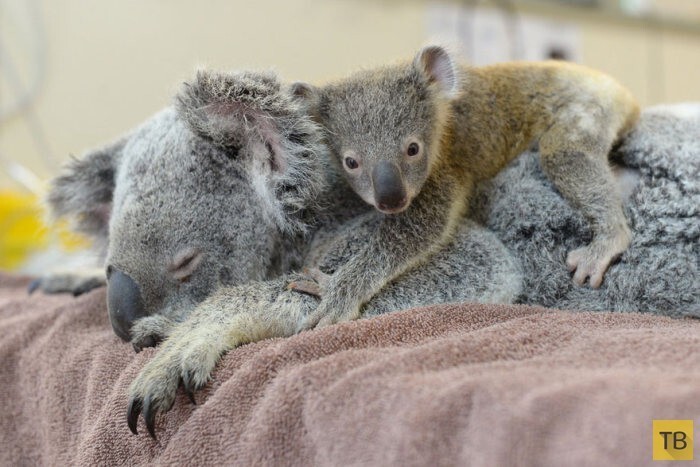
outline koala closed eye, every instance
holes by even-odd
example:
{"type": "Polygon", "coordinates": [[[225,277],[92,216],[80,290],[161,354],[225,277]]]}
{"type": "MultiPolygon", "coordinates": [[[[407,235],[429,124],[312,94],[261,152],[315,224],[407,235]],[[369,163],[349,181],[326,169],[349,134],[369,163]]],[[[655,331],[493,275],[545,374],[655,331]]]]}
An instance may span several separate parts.
{"type": "Polygon", "coordinates": [[[178,253],[174,258],[168,269],[174,279],[184,282],[196,269],[201,263],[203,255],[199,250],[192,248],[188,248],[178,253]]]}

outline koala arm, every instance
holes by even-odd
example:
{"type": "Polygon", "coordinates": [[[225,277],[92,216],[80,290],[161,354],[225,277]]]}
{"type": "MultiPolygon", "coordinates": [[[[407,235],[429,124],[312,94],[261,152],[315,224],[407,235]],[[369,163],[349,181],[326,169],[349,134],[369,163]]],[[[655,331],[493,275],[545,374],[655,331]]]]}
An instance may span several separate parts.
{"type": "MultiPolygon", "coordinates": [[[[305,295],[286,290],[286,284],[291,280],[298,279],[299,275],[289,275],[274,280],[263,282],[254,282],[239,286],[222,288],[203,302],[189,315],[188,319],[180,323],[161,320],[161,335],[167,335],[154,358],[145,366],[130,386],[127,419],[131,431],[136,434],[138,417],[142,414],[149,433],[155,438],[155,417],[158,412],[166,412],[172,407],[180,381],[190,398],[194,403],[194,391],[204,386],[209,380],[216,364],[227,351],[244,344],[268,338],[289,336],[295,333],[299,320],[315,308],[318,300],[305,295]]],[[[156,322],[146,318],[136,322],[132,331],[135,337],[160,333],[154,327],[156,322]]]]}
{"type": "Polygon", "coordinates": [[[471,188],[471,183],[459,181],[447,171],[441,171],[427,179],[420,193],[405,212],[394,215],[386,215],[373,232],[369,233],[367,240],[347,262],[324,280],[321,301],[316,310],[305,319],[301,326],[305,329],[333,324],[342,321],[357,319],[360,315],[362,305],[371,299],[386,285],[394,279],[427,259],[451,238],[459,221],[465,212],[467,194],[471,188]]]}

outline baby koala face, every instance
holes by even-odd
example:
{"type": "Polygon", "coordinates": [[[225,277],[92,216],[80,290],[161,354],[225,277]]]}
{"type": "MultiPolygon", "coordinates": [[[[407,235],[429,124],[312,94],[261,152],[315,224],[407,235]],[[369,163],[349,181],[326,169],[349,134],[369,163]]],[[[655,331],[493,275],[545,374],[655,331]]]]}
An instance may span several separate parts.
{"type": "Polygon", "coordinates": [[[315,116],[326,130],[327,140],[335,161],[341,166],[346,179],[355,192],[366,202],[385,214],[397,214],[407,209],[420,191],[434,163],[439,157],[441,141],[449,109],[450,98],[456,93],[457,77],[451,59],[441,47],[427,47],[419,52],[412,63],[362,71],[336,83],[315,90],[307,85],[299,85],[297,93],[313,103],[315,116]]]}
{"type": "Polygon", "coordinates": [[[371,151],[364,148],[362,144],[349,144],[350,149],[340,151],[338,155],[348,182],[355,192],[366,202],[385,214],[394,214],[404,211],[419,192],[429,172],[428,153],[424,139],[413,135],[409,135],[388,150],[371,151]]]}

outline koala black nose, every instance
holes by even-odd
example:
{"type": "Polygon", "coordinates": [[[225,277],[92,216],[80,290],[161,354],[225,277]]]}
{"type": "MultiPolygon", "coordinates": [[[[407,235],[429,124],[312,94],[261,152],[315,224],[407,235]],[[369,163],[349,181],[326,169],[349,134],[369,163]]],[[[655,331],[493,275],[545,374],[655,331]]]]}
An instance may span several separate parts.
{"type": "Polygon", "coordinates": [[[146,316],[140,290],[136,282],[126,274],[111,266],[108,268],[108,282],[107,301],[110,320],[114,331],[120,338],[126,341],[130,341],[130,329],[134,321],[138,319],[146,316]]]}
{"type": "Polygon", "coordinates": [[[372,170],[372,179],[374,188],[375,200],[377,208],[383,211],[395,211],[399,210],[405,206],[407,201],[407,197],[400,169],[396,164],[388,161],[382,161],[372,170]]]}

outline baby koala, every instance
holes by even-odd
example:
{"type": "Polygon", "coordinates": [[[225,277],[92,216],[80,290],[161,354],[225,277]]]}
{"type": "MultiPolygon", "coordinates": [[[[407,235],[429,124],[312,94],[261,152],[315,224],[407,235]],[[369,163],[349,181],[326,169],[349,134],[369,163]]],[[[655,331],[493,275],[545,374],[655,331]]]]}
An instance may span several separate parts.
{"type": "Polygon", "coordinates": [[[639,116],[638,105],[628,91],[610,77],[596,71],[565,62],[515,62],[478,68],[456,65],[446,50],[438,46],[429,46],[419,51],[412,62],[363,71],[321,88],[298,82],[293,89],[325,130],[335,161],[341,165],[349,184],[360,197],[385,215],[374,234],[360,246],[352,259],[338,270],[311,274],[318,284],[304,280],[289,284],[292,289],[322,296],[318,310],[301,325],[305,328],[358,318],[361,306],[390,281],[425,260],[452,237],[457,221],[465,215],[475,183],[493,176],[534,142],[538,143],[543,170],[561,194],[589,220],[593,235],[590,243],[569,253],[566,262],[576,284],[583,285],[587,278],[591,287],[598,288],[610,263],[627,249],[631,236],[607,159],[612,146],[633,127],[639,116]]]}

